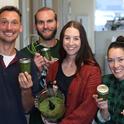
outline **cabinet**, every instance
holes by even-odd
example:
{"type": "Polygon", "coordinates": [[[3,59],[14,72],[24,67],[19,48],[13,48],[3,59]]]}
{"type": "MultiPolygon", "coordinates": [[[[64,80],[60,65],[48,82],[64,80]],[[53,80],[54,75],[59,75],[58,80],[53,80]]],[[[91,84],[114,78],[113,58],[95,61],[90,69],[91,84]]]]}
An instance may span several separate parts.
{"type": "Polygon", "coordinates": [[[115,38],[119,36],[120,35],[124,35],[124,31],[123,30],[121,31],[95,31],[95,55],[96,59],[100,66],[103,74],[106,74],[110,72],[107,65],[106,55],[107,49],[109,45],[113,39],[114,36],[115,38]]]}

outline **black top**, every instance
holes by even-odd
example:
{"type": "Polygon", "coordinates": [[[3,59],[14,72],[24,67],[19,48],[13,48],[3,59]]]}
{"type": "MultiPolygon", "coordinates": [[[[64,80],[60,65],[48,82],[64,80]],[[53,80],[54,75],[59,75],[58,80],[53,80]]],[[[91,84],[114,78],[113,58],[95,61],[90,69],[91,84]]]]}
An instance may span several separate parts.
{"type": "Polygon", "coordinates": [[[57,76],[56,74],[56,78],[57,84],[60,90],[64,95],[65,97],[65,101],[67,96],[68,90],[68,89],[74,77],[74,75],[70,76],[69,77],[64,74],[61,66],[59,66],[57,76]]]}

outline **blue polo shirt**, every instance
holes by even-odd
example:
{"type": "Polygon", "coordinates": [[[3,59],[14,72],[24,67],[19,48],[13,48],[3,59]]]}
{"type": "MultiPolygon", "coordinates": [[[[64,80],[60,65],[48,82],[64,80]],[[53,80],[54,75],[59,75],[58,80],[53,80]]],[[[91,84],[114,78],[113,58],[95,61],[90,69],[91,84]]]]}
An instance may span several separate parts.
{"type": "Polygon", "coordinates": [[[19,70],[19,58],[20,58],[24,57],[20,55],[18,51],[16,55],[16,56],[13,60],[9,65],[8,67],[5,67],[3,60],[3,56],[0,55],[0,124],[26,124],[26,120],[25,115],[23,109],[21,98],[21,91],[18,80],[19,70]]]}

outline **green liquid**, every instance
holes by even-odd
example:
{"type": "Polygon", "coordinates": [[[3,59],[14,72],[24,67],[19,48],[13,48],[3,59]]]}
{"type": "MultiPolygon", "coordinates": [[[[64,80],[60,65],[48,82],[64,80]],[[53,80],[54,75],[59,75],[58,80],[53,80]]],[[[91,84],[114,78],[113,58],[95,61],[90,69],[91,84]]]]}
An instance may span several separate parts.
{"type": "Polygon", "coordinates": [[[103,98],[103,100],[107,100],[108,98],[108,93],[106,94],[98,93],[98,98],[103,98]]]}
{"type": "Polygon", "coordinates": [[[62,99],[58,97],[49,97],[43,100],[43,101],[39,103],[39,107],[38,107],[42,115],[48,119],[49,120],[54,122],[63,117],[65,111],[65,107],[64,104],[63,99],[62,99]],[[54,104],[54,108],[52,109],[50,109],[49,101],[50,101],[54,104]]]}
{"type": "Polygon", "coordinates": [[[26,59],[24,58],[20,60],[20,71],[22,72],[26,72],[30,73],[31,71],[31,64],[30,59],[26,59]]]}

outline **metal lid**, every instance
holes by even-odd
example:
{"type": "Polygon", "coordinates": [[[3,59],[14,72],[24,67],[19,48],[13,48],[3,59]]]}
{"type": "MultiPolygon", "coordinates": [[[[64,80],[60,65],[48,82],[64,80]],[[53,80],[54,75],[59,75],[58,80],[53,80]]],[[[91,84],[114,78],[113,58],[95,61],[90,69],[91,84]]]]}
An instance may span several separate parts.
{"type": "Polygon", "coordinates": [[[22,58],[18,61],[21,63],[27,63],[31,62],[31,59],[27,58],[22,58]]]}
{"type": "Polygon", "coordinates": [[[45,48],[47,47],[43,48],[42,47],[41,51],[47,51],[51,49],[49,48],[45,48]]]}
{"type": "Polygon", "coordinates": [[[101,93],[108,93],[109,89],[108,86],[107,86],[103,84],[102,84],[98,86],[97,87],[97,91],[101,93]]]}

